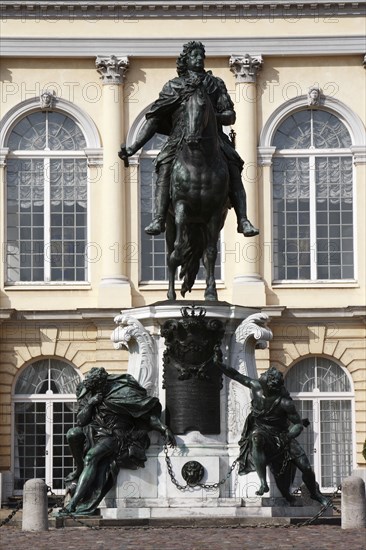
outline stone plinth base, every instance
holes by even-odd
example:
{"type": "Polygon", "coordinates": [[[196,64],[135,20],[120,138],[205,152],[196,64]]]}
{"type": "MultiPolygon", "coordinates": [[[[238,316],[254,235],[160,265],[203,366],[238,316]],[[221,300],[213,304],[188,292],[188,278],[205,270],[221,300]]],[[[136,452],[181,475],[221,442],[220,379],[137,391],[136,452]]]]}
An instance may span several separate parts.
{"type": "MultiPolygon", "coordinates": [[[[252,498],[248,499],[234,498],[209,498],[201,499],[185,497],[185,498],[141,499],[124,499],[116,503],[118,507],[101,509],[101,515],[103,519],[137,519],[198,517],[245,518],[253,517],[262,518],[304,518],[316,516],[321,506],[315,503],[314,506],[303,506],[300,497],[294,505],[289,505],[283,498],[252,498]]],[[[322,516],[328,517],[332,516],[332,509],[327,509],[322,516]]]]}

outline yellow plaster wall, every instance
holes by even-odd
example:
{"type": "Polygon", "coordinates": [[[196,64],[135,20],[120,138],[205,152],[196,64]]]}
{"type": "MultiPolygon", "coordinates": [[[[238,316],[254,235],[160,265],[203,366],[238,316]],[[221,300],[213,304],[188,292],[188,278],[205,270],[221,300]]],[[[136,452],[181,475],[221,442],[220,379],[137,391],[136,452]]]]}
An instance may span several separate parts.
{"type": "Polygon", "coordinates": [[[109,373],[120,373],[127,372],[128,352],[124,350],[115,350],[110,340],[110,335],[114,327],[112,318],[110,323],[99,324],[78,322],[49,323],[43,322],[31,322],[3,323],[0,327],[0,347],[1,351],[0,370],[0,413],[1,417],[0,426],[0,470],[8,470],[11,466],[11,399],[17,377],[21,369],[34,361],[49,357],[61,359],[72,364],[80,373],[82,377],[94,366],[104,366],[109,373]]]}
{"type": "Polygon", "coordinates": [[[82,19],[56,20],[50,17],[45,20],[7,20],[2,23],[4,36],[15,37],[21,35],[25,37],[42,37],[46,36],[65,37],[75,37],[76,31],[78,37],[88,37],[92,35],[96,37],[116,37],[135,38],[137,31],[139,36],[146,38],[161,38],[162,30],[164,24],[164,36],[174,38],[179,37],[191,39],[202,39],[214,36],[228,37],[289,36],[308,36],[321,35],[325,36],[342,35],[352,35],[364,33],[362,18],[348,17],[311,17],[294,20],[277,19],[271,20],[267,18],[250,20],[242,17],[236,19],[228,18],[207,19],[203,18],[192,18],[142,19],[124,20],[121,15],[113,19],[103,20],[90,20],[82,19]]]}

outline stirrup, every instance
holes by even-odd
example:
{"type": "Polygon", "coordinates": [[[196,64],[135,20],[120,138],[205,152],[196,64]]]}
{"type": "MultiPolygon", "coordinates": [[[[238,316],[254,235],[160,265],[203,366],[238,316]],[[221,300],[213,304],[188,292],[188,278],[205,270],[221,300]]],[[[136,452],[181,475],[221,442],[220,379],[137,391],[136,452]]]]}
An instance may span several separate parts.
{"type": "Polygon", "coordinates": [[[164,232],[165,230],[165,222],[163,218],[159,216],[156,216],[152,221],[145,229],[145,233],[149,234],[150,235],[158,235],[164,232]]]}

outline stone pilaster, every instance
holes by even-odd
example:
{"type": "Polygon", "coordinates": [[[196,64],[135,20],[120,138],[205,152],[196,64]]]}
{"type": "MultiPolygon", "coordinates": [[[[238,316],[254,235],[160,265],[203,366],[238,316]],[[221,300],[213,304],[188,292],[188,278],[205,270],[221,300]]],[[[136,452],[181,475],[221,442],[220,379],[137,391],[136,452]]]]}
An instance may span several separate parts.
{"type": "MultiPolygon", "coordinates": [[[[256,84],[257,76],[263,64],[262,56],[246,55],[232,55],[229,62],[231,72],[234,74],[236,83],[236,95],[237,101],[235,105],[236,113],[236,149],[245,162],[242,178],[246,192],[248,217],[253,224],[261,229],[260,224],[258,208],[259,197],[257,155],[257,137],[258,133],[257,124],[257,88],[256,84]]],[[[236,263],[236,269],[233,287],[233,302],[239,304],[250,306],[265,306],[265,289],[263,281],[260,275],[261,243],[261,236],[252,238],[246,238],[242,247],[241,261],[236,263]]]]}
{"type": "Polygon", "coordinates": [[[99,307],[111,307],[131,305],[131,293],[124,253],[126,249],[126,215],[125,176],[123,164],[118,157],[118,153],[123,137],[124,126],[123,97],[123,85],[129,64],[128,57],[109,56],[97,56],[96,61],[96,67],[103,84],[103,96],[102,100],[103,116],[102,138],[103,144],[103,168],[100,213],[100,237],[102,253],[101,281],[99,291],[99,307]]]}

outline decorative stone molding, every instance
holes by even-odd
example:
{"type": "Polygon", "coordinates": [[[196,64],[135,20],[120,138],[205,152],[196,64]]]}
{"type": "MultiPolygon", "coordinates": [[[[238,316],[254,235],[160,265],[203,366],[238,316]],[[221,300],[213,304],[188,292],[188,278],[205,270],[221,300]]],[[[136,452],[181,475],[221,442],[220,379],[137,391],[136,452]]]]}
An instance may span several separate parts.
{"type": "Polygon", "coordinates": [[[50,91],[46,90],[41,94],[40,99],[40,108],[43,110],[52,111],[54,108],[56,100],[56,96],[55,91],[50,91]]]}
{"type": "Polygon", "coordinates": [[[363,146],[351,146],[351,151],[353,154],[353,159],[354,165],[366,164],[366,145],[361,145],[363,146]]]}
{"type": "MultiPolygon", "coordinates": [[[[1,50],[3,57],[77,58],[81,57],[90,58],[98,56],[108,56],[111,51],[122,56],[127,52],[133,52],[134,56],[151,58],[160,57],[176,58],[182,50],[182,38],[170,37],[159,38],[127,37],[47,37],[25,37],[20,34],[14,37],[2,37],[1,50]]],[[[228,57],[234,51],[260,51],[263,56],[272,56],[281,55],[302,57],[316,55],[328,56],[351,55],[364,55],[365,42],[364,35],[341,35],[327,36],[321,35],[299,36],[295,36],[217,37],[205,37],[204,42],[207,55],[228,57]]]]}
{"type": "Polygon", "coordinates": [[[264,0],[247,2],[228,0],[222,0],[218,2],[203,0],[179,0],[175,2],[163,0],[135,0],[134,2],[117,0],[85,2],[74,0],[55,2],[55,0],[1,0],[2,18],[53,19],[107,19],[117,21],[153,18],[199,18],[203,21],[210,19],[232,19],[245,21],[252,18],[272,21],[279,18],[290,18],[299,23],[305,16],[332,22],[335,17],[354,16],[365,14],[365,1],[344,0],[340,2],[329,2],[329,0],[319,0],[315,2],[303,2],[264,0]]]}
{"type": "MultiPolygon", "coordinates": [[[[366,145],[366,135],[364,123],[358,115],[347,105],[334,97],[323,95],[320,99],[322,107],[326,110],[346,121],[350,130],[353,142],[355,146],[361,146],[366,145]]],[[[271,147],[272,140],[279,124],[290,114],[299,109],[308,107],[308,99],[307,95],[301,95],[287,101],[275,109],[271,114],[265,123],[261,132],[259,142],[259,149],[271,147]]]]}
{"type": "MultiPolygon", "coordinates": [[[[268,342],[273,338],[272,331],[267,327],[268,315],[261,312],[248,316],[237,328],[232,338],[230,354],[230,366],[242,373],[253,378],[257,378],[257,372],[255,360],[255,348],[265,349],[268,342]]],[[[243,427],[245,420],[250,410],[250,393],[248,388],[230,381],[228,403],[228,419],[229,439],[235,442],[243,427]]]]}
{"type": "Polygon", "coordinates": [[[276,146],[271,146],[267,147],[259,147],[258,150],[258,162],[260,166],[271,166],[272,162],[273,156],[276,150],[276,146]]]}
{"type": "Polygon", "coordinates": [[[250,56],[250,54],[246,54],[242,56],[238,55],[233,55],[230,57],[229,64],[231,72],[235,75],[237,82],[256,82],[257,74],[261,69],[263,65],[263,60],[261,55],[250,56]]]}
{"type": "MultiPolygon", "coordinates": [[[[72,102],[65,100],[58,96],[55,110],[71,115],[80,125],[86,138],[88,148],[99,149],[101,145],[98,129],[90,116],[82,109],[72,102]]],[[[40,108],[40,96],[35,96],[13,106],[3,117],[1,121],[2,123],[0,133],[0,149],[6,142],[8,135],[11,131],[14,124],[24,116],[40,108]]]]}
{"type": "Polygon", "coordinates": [[[319,86],[315,85],[310,87],[307,95],[308,97],[308,106],[313,107],[317,107],[320,105],[321,101],[321,90],[319,86]]]}
{"type": "Polygon", "coordinates": [[[118,57],[114,55],[106,56],[100,56],[98,55],[95,62],[97,71],[101,76],[100,78],[102,79],[103,85],[110,84],[114,84],[118,85],[123,83],[129,66],[129,62],[128,57],[118,57]]]}
{"type": "Polygon", "coordinates": [[[1,148],[0,151],[0,167],[2,167],[6,166],[6,159],[9,152],[9,148],[1,148]]]}
{"type": "Polygon", "coordinates": [[[87,162],[89,167],[103,165],[103,149],[101,148],[85,148],[84,151],[87,157],[87,162]]]}
{"type": "Polygon", "coordinates": [[[157,358],[158,356],[154,340],[150,334],[138,320],[128,315],[122,314],[115,317],[114,321],[118,326],[112,333],[111,338],[115,349],[128,349],[130,353],[128,367],[128,373],[132,375],[147,391],[149,395],[158,396],[158,371],[157,358]]]}

